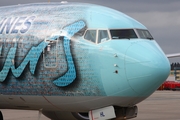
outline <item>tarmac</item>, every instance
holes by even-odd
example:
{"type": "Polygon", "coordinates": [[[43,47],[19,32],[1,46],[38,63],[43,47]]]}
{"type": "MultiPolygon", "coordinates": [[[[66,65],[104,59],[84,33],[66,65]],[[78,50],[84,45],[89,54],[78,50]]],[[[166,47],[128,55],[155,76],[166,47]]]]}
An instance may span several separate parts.
{"type": "MultiPolygon", "coordinates": [[[[138,107],[138,117],[131,120],[180,120],[180,91],[157,91],[145,100],[137,105],[138,107]]],[[[33,111],[15,110],[0,110],[3,112],[4,120],[45,120],[51,120],[42,115],[41,115],[40,119],[39,118],[39,112],[37,111],[33,111]]]]}
{"type": "Polygon", "coordinates": [[[138,114],[137,118],[131,120],[180,120],[180,91],[157,91],[148,98],[137,105],[138,107],[138,114]]]}

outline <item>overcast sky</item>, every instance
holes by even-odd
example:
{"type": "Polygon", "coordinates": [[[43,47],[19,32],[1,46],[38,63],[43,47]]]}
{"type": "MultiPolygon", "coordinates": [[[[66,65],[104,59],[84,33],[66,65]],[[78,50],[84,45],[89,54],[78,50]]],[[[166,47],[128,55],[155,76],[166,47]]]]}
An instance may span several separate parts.
{"type": "MultiPolygon", "coordinates": [[[[122,12],[132,17],[140,22],[146,26],[149,30],[155,39],[166,54],[173,53],[180,53],[180,0],[68,0],[68,2],[82,2],[98,4],[112,8],[122,12]]],[[[48,0],[0,0],[0,6],[14,5],[21,4],[39,2],[48,2],[48,0]]],[[[180,58],[174,58],[169,60],[172,62],[180,62],[180,58]]],[[[60,0],[51,0],[51,2],[60,2],[60,0]]]]}

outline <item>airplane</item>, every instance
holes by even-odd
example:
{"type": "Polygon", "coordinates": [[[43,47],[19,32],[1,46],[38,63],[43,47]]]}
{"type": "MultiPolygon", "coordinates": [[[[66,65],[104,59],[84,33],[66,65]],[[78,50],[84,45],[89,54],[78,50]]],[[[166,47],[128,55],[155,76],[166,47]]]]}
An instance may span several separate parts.
{"type": "MultiPolygon", "coordinates": [[[[118,11],[103,6],[85,3],[70,3],[64,2],[39,3],[23,4],[10,6],[0,7],[0,94],[0,109],[36,110],[43,114],[52,120],[104,120],[111,119],[118,120],[129,119],[137,117],[138,111],[137,104],[149,97],[167,78],[170,72],[170,64],[168,58],[180,56],[180,54],[170,54],[166,56],[148,30],[144,25],[132,18],[118,11]]],[[[3,120],[3,115],[0,111],[0,120],[3,120]]]]}

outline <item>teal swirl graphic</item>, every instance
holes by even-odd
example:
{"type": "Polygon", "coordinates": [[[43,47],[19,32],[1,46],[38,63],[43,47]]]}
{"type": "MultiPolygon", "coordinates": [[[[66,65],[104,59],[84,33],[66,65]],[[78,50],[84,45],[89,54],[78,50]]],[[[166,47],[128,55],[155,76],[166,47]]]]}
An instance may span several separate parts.
{"type": "Polygon", "coordinates": [[[79,21],[79,22],[74,23],[64,28],[65,31],[67,31],[67,36],[69,37],[64,37],[64,45],[63,43],[64,48],[67,61],[68,65],[68,71],[61,77],[53,81],[53,83],[57,86],[58,86],[62,87],[67,86],[73,82],[75,80],[76,76],[76,72],[74,64],[71,53],[70,48],[70,38],[76,33],[80,30],[85,27],[85,23],[83,21],[79,21]]]}

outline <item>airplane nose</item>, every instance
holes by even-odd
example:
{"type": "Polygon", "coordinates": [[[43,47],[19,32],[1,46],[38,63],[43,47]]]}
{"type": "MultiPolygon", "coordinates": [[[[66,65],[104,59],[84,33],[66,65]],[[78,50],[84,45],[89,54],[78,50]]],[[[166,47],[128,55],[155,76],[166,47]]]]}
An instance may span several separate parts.
{"type": "Polygon", "coordinates": [[[155,41],[150,41],[148,42],[141,42],[132,44],[128,49],[126,53],[125,62],[126,76],[130,86],[138,95],[147,96],[153,93],[167,78],[170,72],[170,65],[169,61],[165,55],[155,41]]]}

